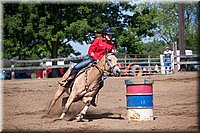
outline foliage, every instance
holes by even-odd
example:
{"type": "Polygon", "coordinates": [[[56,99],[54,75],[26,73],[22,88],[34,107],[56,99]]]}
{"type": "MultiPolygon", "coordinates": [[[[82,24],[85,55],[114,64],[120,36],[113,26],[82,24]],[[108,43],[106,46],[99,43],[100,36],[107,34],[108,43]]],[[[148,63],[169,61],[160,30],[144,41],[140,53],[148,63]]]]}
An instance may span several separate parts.
{"type": "MultiPolygon", "coordinates": [[[[177,4],[174,3],[170,4],[155,3],[135,4],[125,2],[121,3],[115,2],[103,2],[99,3],[59,3],[55,4],[37,3],[34,4],[18,3],[13,4],[9,3],[3,3],[3,18],[4,16],[3,24],[4,36],[3,53],[3,57],[8,59],[15,58],[21,59],[34,58],[41,58],[48,57],[52,58],[61,57],[66,57],[72,53],[79,56],[81,54],[73,49],[71,43],[72,41],[77,42],[81,45],[85,43],[89,44],[91,40],[91,34],[94,30],[101,31],[105,26],[111,26],[115,33],[115,43],[117,51],[121,53],[133,53],[141,54],[151,52],[159,53],[161,49],[166,45],[171,45],[171,42],[178,41],[178,31],[177,4]],[[154,38],[150,43],[141,41],[146,37],[154,38]]],[[[185,6],[185,23],[186,45],[187,49],[197,50],[195,49],[197,44],[197,27],[198,23],[195,15],[197,8],[195,4],[189,4],[185,6]]]]}
{"type": "MultiPolygon", "coordinates": [[[[177,42],[178,45],[179,40],[179,36],[178,9],[178,4],[176,3],[152,3],[154,4],[149,4],[149,7],[152,9],[156,9],[156,16],[155,21],[157,24],[157,28],[154,29],[155,36],[156,40],[164,41],[166,44],[172,48],[172,42],[177,42]]],[[[185,32],[186,49],[190,49],[195,53],[197,53],[197,45],[198,47],[197,38],[197,30],[198,26],[197,13],[197,5],[194,3],[190,3],[186,4],[185,2],[184,6],[184,10],[185,32]]]]}
{"type": "Polygon", "coordinates": [[[140,5],[130,6],[131,5],[121,6],[128,12],[130,12],[130,14],[125,14],[124,17],[124,24],[122,32],[120,34],[119,39],[119,43],[122,48],[125,48],[128,54],[130,53],[134,53],[141,54],[141,52],[143,49],[142,42],[141,44],[141,39],[144,37],[150,36],[150,37],[154,35],[152,31],[156,26],[156,24],[152,21],[155,17],[155,10],[150,10],[150,8],[149,7],[142,4],[138,4],[140,5]]]}

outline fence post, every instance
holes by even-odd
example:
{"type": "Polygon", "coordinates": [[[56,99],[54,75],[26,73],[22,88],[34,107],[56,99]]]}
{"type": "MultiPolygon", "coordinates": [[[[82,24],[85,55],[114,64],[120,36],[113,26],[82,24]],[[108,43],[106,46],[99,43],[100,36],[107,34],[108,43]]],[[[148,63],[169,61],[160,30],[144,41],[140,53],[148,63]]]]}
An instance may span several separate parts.
{"type": "Polygon", "coordinates": [[[174,59],[173,60],[174,66],[173,73],[177,73],[178,72],[177,59],[177,42],[174,42],[172,43],[173,47],[173,55],[174,59]]]}
{"type": "Polygon", "coordinates": [[[43,59],[42,61],[43,63],[43,67],[42,65],[43,69],[42,73],[43,72],[42,74],[44,75],[42,75],[44,80],[46,77],[46,68],[47,70],[46,65],[46,60],[43,59]]]}
{"type": "Polygon", "coordinates": [[[125,56],[125,62],[124,66],[127,67],[128,65],[127,63],[126,65],[127,55],[126,53],[125,56]]]}
{"type": "Polygon", "coordinates": [[[15,60],[11,59],[11,79],[12,81],[15,77],[14,68],[13,70],[14,66],[14,61],[15,60]]]}
{"type": "MultiPolygon", "coordinates": [[[[58,69],[56,68],[52,68],[52,76],[53,78],[58,77],[58,69]]],[[[52,60],[54,61],[52,61],[52,66],[53,66],[57,65],[57,61],[52,60]]]]}
{"type": "Polygon", "coordinates": [[[148,63],[149,69],[149,73],[151,73],[151,69],[150,60],[150,53],[149,51],[148,58],[148,63]]]}

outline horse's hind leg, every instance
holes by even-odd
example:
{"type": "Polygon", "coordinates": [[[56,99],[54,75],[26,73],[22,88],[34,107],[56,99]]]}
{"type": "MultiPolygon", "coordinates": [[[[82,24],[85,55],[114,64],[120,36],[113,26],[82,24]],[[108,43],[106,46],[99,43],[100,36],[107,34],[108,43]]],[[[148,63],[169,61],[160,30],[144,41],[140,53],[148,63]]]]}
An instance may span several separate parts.
{"type": "Polygon", "coordinates": [[[91,99],[92,101],[93,97],[83,97],[82,101],[84,101],[82,102],[86,104],[85,105],[83,109],[81,111],[76,117],[77,121],[82,121],[83,117],[86,115],[87,111],[89,108],[91,104],[91,99]]]}
{"type": "MultiPolygon", "coordinates": [[[[64,93],[65,89],[65,88],[60,85],[59,86],[59,87],[55,94],[54,95],[54,96],[49,106],[47,114],[48,116],[52,108],[55,104],[56,102],[63,93],[64,93]]],[[[69,68],[63,76],[62,79],[64,79],[69,76],[71,69],[72,66],[69,67],[69,68]]]]}
{"type": "Polygon", "coordinates": [[[55,104],[56,102],[59,98],[65,91],[64,87],[63,87],[59,85],[59,87],[55,94],[54,95],[52,100],[49,105],[47,114],[48,116],[51,110],[55,104]]]}
{"type": "Polygon", "coordinates": [[[91,106],[91,102],[89,100],[85,105],[82,111],[76,116],[76,120],[78,121],[82,121],[84,116],[86,115],[87,109],[88,111],[90,104],[91,106]]]}

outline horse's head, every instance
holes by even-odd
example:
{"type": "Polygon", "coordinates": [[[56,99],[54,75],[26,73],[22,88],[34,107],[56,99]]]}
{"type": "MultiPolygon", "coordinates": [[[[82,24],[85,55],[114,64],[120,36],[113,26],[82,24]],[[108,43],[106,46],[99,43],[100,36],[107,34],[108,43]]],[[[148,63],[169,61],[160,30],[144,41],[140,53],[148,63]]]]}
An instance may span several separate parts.
{"type": "Polygon", "coordinates": [[[116,57],[113,53],[107,53],[106,56],[106,66],[107,68],[106,69],[114,74],[115,76],[120,74],[121,70],[119,68],[117,64],[118,59],[116,57]]]}

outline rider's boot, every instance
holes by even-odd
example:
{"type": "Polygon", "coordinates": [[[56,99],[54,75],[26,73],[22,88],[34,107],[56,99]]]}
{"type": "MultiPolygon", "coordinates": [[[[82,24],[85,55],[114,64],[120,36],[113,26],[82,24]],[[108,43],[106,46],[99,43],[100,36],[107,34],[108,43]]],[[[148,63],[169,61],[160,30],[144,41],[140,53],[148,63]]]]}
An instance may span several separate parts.
{"type": "Polygon", "coordinates": [[[59,82],[58,82],[61,86],[65,87],[67,83],[75,78],[76,74],[75,72],[74,74],[70,74],[68,77],[68,78],[65,79],[59,82]]]}

